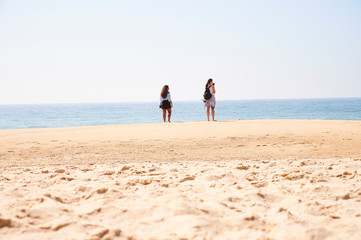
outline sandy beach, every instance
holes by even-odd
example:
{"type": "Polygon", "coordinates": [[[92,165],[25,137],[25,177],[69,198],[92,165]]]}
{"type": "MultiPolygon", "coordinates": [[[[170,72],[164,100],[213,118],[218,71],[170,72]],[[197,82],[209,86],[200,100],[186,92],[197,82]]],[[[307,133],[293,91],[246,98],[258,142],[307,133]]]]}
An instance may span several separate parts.
{"type": "Polygon", "coordinates": [[[229,121],[170,123],[44,129],[0,130],[0,239],[254,239],[361,239],[361,121],[289,120],[238,120],[229,121]]]}

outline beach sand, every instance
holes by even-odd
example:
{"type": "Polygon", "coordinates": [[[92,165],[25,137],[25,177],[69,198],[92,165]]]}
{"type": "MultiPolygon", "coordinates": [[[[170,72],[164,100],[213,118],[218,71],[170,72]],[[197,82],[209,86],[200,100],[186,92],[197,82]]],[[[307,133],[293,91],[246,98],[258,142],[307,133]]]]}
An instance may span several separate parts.
{"type": "Polygon", "coordinates": [[[232,121],[144,124],[48,129],[0,130],[0,239],[361,239],[361,121],[289,120],[240,120],[232,121]]]}

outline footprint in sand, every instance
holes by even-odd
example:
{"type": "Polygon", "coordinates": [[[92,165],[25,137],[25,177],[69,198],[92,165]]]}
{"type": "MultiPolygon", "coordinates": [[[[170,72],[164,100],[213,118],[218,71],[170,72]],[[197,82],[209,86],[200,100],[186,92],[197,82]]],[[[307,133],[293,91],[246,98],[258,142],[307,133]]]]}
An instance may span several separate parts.
{"type": "Polygon", "coordinates": [[[84,172],[93,171],[93,169],[91,169],[87,168],[86,169],[82,169],[80,170],[84,172]]]}
{"type": "Polygon", "coordinates": [[[98,189],[94,191],[90,194],[88,196],[84,196],[86,200],[90,198],[96,194],[103,194],[107,192],[108,190],[108,188],[101,188],[99,189],[98,189]]]}
{"type": "Polygon", "coordinates": [[[4,227],[11,227],[12,225],[12,221],[9,219],[0,218],[0,229],[4,227]]]}
{"type": "Polygon", "coordinates": [[[75,188],[75,191],[80,192],[84,192],[88,190],[89,188],[90,190],[90,188],[82,186],[79,186],[75,188]]]}
{"type": "Polygon", "coordinates": [[[74,222],[65,222],[61,223],[58,223],[54,224],[54,226],[52,228],[53,231],[57,231],[60,230],[60,229],[65,227],[73,223],[74,222]]]}
{"type": "Polygon", "coordinates": [[[130,169],[132,167],[128,166],[123,166],[120,171],[125,171],[130,169]]]}
{"type": "Polygon", "coordinates": [[[52,196],[52,195],[48,193],[43,195],[45,196],[56,201],[64,204],[65,203],[63,199],[59,197],[55,196],[52,196]]]}
{"type": "Polygon", "coordinates": [[[60,180],[73,181],[74,179],[75,178],[67,177],[61,177],[60,180]]]}
{"type": "Polygon", "coordinates": [[[287,180],[294,181],[304,178],[305,175],[304,174],[296,173],[291,173],[289,174],[285,174],[284,179],[287,180]]]}
{"type": "Polygon", "coordinates": [[[101,239],[106,235],[109,233],[109,229],[104,229],[99,231],[98,231],[95,233],[93,233],[90,239],[92,240],[96,240],[101,239]]]}
{"type": "MultiPolygon", "coordinates": [[[[122,232],[120,229],[116,229],[112,230],[108,229],[97,229],[99,230],[95,230],[89,235],[91,235],[90,240],[110,239],[113,239],[113,237],[120,237],[122,232]]],[[[130,240],[134,239],[135,238],[131,237],[127,236],[129,237],[124,238],[130,240]]]]}
{"type": "Polygon", "coordinates": [[[249,165],[245,166],[243,165],[239,165],[241,166],[237,166],[236,169],[241,170],[248,170],[250,166],[249,165]]]}
{"type": "Polygon", "coordinates": [[[195,176],[189,176],[187,177],[186,177],[180,180],[179,182],[182,183],[186,181],[191,181],[195,179],[195,176]]]}
{"type": "Polygon", "coordinates": [[[109,176],[114,174],[116,172],[114,171],[106,171],[101,174],[102,175],[108,175],[109,176]]]}

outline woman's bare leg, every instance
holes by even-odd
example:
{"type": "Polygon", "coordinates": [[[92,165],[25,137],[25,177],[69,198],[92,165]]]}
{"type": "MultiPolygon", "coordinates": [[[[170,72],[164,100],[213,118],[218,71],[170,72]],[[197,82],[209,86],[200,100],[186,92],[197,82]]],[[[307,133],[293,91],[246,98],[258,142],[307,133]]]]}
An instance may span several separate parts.
{"type": "Polygon", "coordinates": [[[207,106],[207,118],[209,122],[210,110],[210,106],[207,106]]]}
{"type": "Polygon", "coordinates": [[[172,111],[170,107],[168,110],[168,122],[172,122],[170,120],[172,111]]]}
{"type": "Polygon", "coordinates": [[[215,114],[215,110],[216,109],[212,108],[212,119],[214,122],[215,114]]]}
{"type": "Polygon", "coordinates": [[[162,109],[163,111],[163,119],[165,123],[166,121],[166,109],[162,109]]]}

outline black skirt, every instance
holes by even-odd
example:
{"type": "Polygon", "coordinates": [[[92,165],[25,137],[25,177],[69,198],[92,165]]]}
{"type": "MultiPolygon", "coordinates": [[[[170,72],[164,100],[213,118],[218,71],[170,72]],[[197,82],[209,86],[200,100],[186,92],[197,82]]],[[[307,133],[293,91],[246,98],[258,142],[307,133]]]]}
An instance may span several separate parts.
{"type": "Polygon", "coordinates": [[[162,103],[162,109],[167,109],[171,108],[171,104],[170,104],[169,100],[163,100],[162,103]]]}

